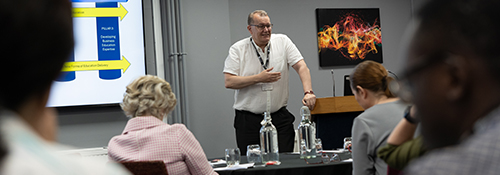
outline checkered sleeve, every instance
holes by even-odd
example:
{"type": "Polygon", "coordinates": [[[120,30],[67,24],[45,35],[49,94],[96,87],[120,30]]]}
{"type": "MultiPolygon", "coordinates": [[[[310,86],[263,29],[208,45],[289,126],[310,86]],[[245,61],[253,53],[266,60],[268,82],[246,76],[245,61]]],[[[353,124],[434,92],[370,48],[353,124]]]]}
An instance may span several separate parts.
{"type": "Polygon", "coordinates": [[[178,132],[179,146],[181,150],[181,153],[184,157],[186,163],[191,174],[200,174],[213,175],[217,174],[210,165],[206,156],[201,146],[192,133],[182,124],[178,132]]]}

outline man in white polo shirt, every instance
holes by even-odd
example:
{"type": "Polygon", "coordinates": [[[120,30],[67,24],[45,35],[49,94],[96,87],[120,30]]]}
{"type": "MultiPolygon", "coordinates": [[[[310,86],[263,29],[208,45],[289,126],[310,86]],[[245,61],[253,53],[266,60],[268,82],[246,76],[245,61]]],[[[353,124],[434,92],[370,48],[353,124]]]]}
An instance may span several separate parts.
{"type": "Polygon", "coordinates": [[[280,34],[271,34],[272,28],[272,24],[269,17],[265,11],[261,10],[257,10],[249,14],[247,28],[251,35],[251,37],[243,39],[235,43],[230,47],[228,56],[225,61],[225,66],[223,71],[225,76],[225,88],[235,89],[235,102],[233,106],[235,110],[235,118],[234,125],[236,132],[237,144],[240,149],[242,154],[246,154],[246,146],[252,144],[259,144],[259,131],[261,127],[260,123],[263,118],[262,114],[268,110],[271,112],[272,122],[276,127],[278,131],[279,152],[289,152],[293,151],[294,132],[293,123],[295,118],[286,108],[288,97],[289,66],[293,67],[299,75],[302,82],[304,93],[302,103],[311,109],[315,106],[316,97],[312,90],[310,72],[301,54],[295,45],[286,35],[280,34]],[[267,91],[271,91],[270,95],[271,103],[267,104],[267,91]]]}

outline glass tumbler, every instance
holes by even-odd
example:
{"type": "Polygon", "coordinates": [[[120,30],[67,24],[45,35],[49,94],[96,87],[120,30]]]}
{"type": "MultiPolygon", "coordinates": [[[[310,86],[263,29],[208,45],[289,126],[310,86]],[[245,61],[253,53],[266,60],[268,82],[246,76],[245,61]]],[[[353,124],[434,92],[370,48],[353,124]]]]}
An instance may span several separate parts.
{"type": "Polygon", "coordinates": [[[320,138],[316,138],[315,143],[316,141],[315,145],[316,144],[317,157],[321,157],[323,152],[322,143],[322,142],[320,138]]]}
{"type": "Polygon", "coordinates": [[[332,155],[331,159],[330,157],[330,162],[340,162],[341,160],[339,155],[335,153],[336,154],[332,155]]]}
{"type": "Polygon", "coordinates": [[[248,145],[247,148],[247,154],[246,152],[247,159],[249,163],[261,163],[262,161],[260,146],[258,144],[254,144],[252,145],[248,145]]]}
{"type": "Polygon", "coordinates": [[[321,156],[322,160],[322,161],[324,164],[328,164],[330,161],[330,157],[326,154],[325,154],[321,156]]]}
{"type": "Polygon", "coordinates": [[[239,148],[228,148],[226,149],[225,150],[225,157],[227,166],[239,165],[241,157],[239,148]]]}
{"type": "Polygon", "coordinates": [[[352,144],[352,137],[345,137],[344,140],[344,151],[348,151],[348,150],[350,151],[352,144]]]}

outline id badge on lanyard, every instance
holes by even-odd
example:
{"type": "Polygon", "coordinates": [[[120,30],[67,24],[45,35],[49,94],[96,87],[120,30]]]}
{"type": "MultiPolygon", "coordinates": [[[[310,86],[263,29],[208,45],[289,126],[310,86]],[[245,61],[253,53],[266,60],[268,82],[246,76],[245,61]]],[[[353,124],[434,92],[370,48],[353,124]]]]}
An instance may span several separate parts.
{"type": "MultiPolygon", "coordinates": [[[[255,50],[259,60],[261,64],[265,71],[266,70],[267,70],[269,64],[270,56],[270,45],[268,46],[267,51],[267,56],[268,58],[264,64],[264,62],[261,55],[259,53],[256,46],[254,44],[252,40],[252,38],[250,38],[251,43],[252,41],[252,46],[253,46],[255,50]]],[[[261,86],[262,91],[272,91],[273,89],[273,84],[271,83],[262,83],[261,86]]]]}

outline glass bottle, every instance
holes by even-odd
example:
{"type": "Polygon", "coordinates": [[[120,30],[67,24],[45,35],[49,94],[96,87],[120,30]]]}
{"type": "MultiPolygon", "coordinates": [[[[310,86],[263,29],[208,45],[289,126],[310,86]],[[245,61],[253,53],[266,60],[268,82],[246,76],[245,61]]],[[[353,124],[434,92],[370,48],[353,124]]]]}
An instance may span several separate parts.
{"type": "Polygon", "coordinates": [[[299,140],[304,140],[305,142],[306,150],[305,152],[301,152],[300,158],[308,158],[306,159],[312,158],[316,158],[316,142],[315,144],[316,133],[314,125],[311,122],[310,117],[311,117],[309,109],[306,105],[301,108],[300,114],[302,115],[302,119],[300,124],[298,128],[299,132],[299,140]]]}
{"type": "Polygon", "coordinates": [[[279,155],[278,140],[277,131],[275,127],[272,123],[270,114],[268,112],[264,112],[264,120],[261,122],[262,126],[260,130],[260,142],[261,146],[262,162],[265,163],[270,161],[274,161],[279,162],[279,155]]]}

